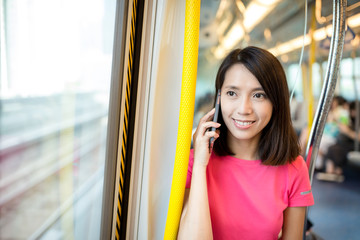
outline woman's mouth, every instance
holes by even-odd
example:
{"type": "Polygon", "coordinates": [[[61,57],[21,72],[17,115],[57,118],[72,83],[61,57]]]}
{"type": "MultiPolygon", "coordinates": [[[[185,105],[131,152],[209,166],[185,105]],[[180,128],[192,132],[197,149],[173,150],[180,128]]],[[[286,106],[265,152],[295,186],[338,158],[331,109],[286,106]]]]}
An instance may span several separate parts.
{"type": "Polygon", "coordinates": [[[235,120],[234,118],[235,125],[236,127],[241,128],[243,129],[248,128],[254,123],[255,123],[255,121],[251,121],[239,120],[235,120]]]}

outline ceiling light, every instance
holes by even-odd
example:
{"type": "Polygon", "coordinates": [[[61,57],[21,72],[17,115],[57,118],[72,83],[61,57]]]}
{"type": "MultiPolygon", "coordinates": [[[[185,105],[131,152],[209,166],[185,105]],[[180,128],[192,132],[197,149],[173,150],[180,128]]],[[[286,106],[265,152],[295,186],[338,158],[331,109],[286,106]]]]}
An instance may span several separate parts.
{"type": "Polygon", "coordinates": [[[241,39],[242,39],[245,33],[239,22],[238,22],[234,24],[226,35],[223,39],[222,42],[222,46],[226,49],[230,49],[234,47],[239,41],[241,39]]]}
{"type": "MultiPolygon", "coordinates": [[[[269,51],[273,53],[275,56],[279,56],[286,53],[293,51],[302,47],[303,37],[304,36],[300,36],[298,37],[293,39],[287,42],[280,44],[277,46],[273,48],[269,49],[269,51]]],[[[332,34],[332,25],[328,25],[328,26],[318,29],[314,32],[314,40],[316,41],[320,41],[324,39],[332,34]]],[[[347,23],[350,28],[355,28],[360,26],[360,14],[357,14],[347,19],[347,23]]],[[[304,46],[306,46],[310,44],[311,40],[309,34],[306,34],[304,42],[304,46]]]]}
{"type": "Polygon", "coordinates": [[[225,57],[226,52],[222,46],[220,45],[217,47],[216,47],[212,50],[215,57],[215,58],[220,59],[221,59],[225,57]]]}
{"type": "Polygon", "coordinates": [[[324,28],[326,27],[319,29],[315,31],[313,36],[315,41],[319,41],[324,39],[328,36],[327,34],[327,30],[324,28]]]}
{"type": "Polygon", "coordinates": [[[249,32],[270,13],[279,1],[275,0],[266,0],[268,1],[262,0],[258,0],[256,1],[252,1],[248,6],[244,14],[244,19],[243,23],[247,32],[249,32]]]}
{"type": "Polygon", "coordinates": [[[241,13],[244,13],[246,9],[244,3],[240,0],[236,0],[236,4],[238,8],[241,13]]]}
{"type": "Polygon", "coordinates": [[[347,21],[348,26],[352,28],[354,28],[360,26],[360,14],[357,14],[353,16],[348,18],[347,21]]]}
{"type": "MultiPolygon", "coordinates": [[[[233,25],[226,35],[222,40],[217,48],[220,50],[215,50],[214,53],[222,53],[227,51],[235,46],[245,36],[245,32],[249,32],[269,14],[275,7],[280,1],[278,0],[257,0],[255,1],[251,1],[245,10],[241,7],[243,6],[237,2],[240,12],[243,12],[243,20],[242,24],[238,21],[235,23],[233,25]]],[[[215,56],[222,56],[222,54],[218,54],[215,56]]],[[[223,3],[222,6],[226,6],[223,3]]],[[[222,7],[222,11],[224,10],[222,7]]]]}
{"type": "Polygon", "coordinates": [[[224,19],[221,20],[220,23],[216,29],[216,31],[218,35],[218,36],[222,36],[228,27],[230,26],[231,22],[233,19],[232,15],[228,12],[226,14],[225,12],[224,19]]]}
{"type": "Polygon", "coordinates": [[[269,50],[271,52],[276,56],[280,56],[281,55],[292,51],[295,49],[301,48],[303,44],[303,40],[305,45],[305,46],[309,44],[310,44],[311,40],[309,36],[307,34],[305,38],[304,41],[302,36],[293,39],[285,43],[279,45],[269,50]]]}
{"type": "Polygon", "coordinates": [[[229,7],[230,3],[227,1],[221,1],[217,12],[216,14],[216,18],[219,19],[220,19],[228,7],[229,7]]]}

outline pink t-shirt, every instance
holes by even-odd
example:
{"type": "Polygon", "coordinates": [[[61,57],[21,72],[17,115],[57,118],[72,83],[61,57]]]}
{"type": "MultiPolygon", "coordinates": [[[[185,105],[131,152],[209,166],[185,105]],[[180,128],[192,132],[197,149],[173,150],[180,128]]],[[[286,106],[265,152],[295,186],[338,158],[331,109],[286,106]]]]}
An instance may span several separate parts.
{"type": "MultiPolygon", "coordinates": [[[[207,181],[209,202],[211,219],[214,239],[235,239],[258,240],[277,239],[283,223],[283,212],[287,207],[308,206],[315,204],[312,196],[307,166],[301,155],[292,163],[281,166],[266,166],[261,164],[261,160],[248,161],[229,156],[217,156],[214,152],[211,156],[207,169],[207,181]]],[[[193,163],[193,150],[191,150],[186,184],[186,188],[190,188],[193,163]]]]}

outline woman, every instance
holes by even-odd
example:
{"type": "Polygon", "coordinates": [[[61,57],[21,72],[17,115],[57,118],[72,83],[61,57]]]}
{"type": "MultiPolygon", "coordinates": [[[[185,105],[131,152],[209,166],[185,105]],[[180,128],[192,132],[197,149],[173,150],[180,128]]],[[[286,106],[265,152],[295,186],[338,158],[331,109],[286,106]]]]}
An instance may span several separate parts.
{"type": "Polygon", "coordinates": [[[202,118],[193,137],[194,143],[194,151],[191,150],[183,211],[178,235],[178,239],[279,239],[302,239],[303,227],[306,208],[314,203],[306,165],[303,159],[299,155],[299,148],[296,135],[291,124],[288,88],[284,71],[279,61],[270,53],[265,50],[255,47],[248,47],[242,50],[238,49],[233,51],[225,58],[218,71],[216,79],[216,92],[219,88],[221,92],[219,123],[211,121],[215,110],[213,109],[202,118]],[[216,139],[214,145],[209,147],[209,140],[212,136],[216,139]],[[218,132],[207,130],[212,127],[218,128],[218,132]]]}

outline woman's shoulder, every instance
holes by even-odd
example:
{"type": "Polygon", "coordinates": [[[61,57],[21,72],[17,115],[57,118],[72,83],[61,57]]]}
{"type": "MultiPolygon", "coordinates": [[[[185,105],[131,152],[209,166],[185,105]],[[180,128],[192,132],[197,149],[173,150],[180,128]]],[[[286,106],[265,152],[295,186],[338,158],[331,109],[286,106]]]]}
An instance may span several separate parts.
{"type": "Polygon", "coordinates": [[[308,167],[306,162],[302,156],[298,156],[295,160],[288,164],[287,172],[288,176],[290,182],[295,183],[303,183],[303,182],[307,184],[309,183],[309,172],[308,167]]]}
{"type": "Polygon", "coordinates": [[[300,154],[297,158],[288,164],[290,170],[297,171],[304,170],[302,169],[307,169],[307,165],[305,160],[304,159],[300,154]]]}

